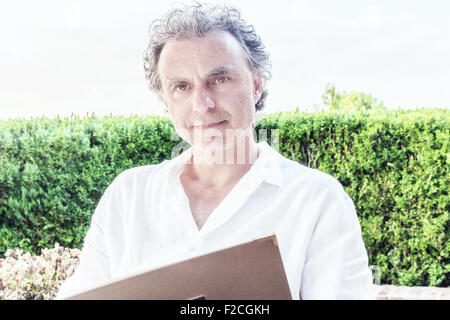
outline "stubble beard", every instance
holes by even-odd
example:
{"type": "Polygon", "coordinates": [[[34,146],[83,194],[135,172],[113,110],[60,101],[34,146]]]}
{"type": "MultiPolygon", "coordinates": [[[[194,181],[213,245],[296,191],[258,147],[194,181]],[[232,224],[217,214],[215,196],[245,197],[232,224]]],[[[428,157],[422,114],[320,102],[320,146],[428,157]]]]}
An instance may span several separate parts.
{"type": "Polygon", "coordinates": [[[195,127],[192,134],[186,135],[192,138],[188,142],[192,147],[196,158],[195,162],[211,165],[215,164],[220,165],[228,165],[251,164],[255,161],[249,154],[250,144],[254,143],[253,132],[253,126],[246,128],[232,129],[228,128],[224,132],[216,128],[210,128],[206,130],[195,127]]]}

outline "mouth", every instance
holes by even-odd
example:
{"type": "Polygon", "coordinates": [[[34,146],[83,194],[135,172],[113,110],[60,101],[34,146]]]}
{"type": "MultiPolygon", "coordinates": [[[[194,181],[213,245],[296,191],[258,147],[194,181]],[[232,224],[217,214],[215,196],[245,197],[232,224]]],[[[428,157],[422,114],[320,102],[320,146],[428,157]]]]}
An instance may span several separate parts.
{"type": "Polygon", "coordinates": [[[197,125],[192,126],[195,128],[198,128],[205,129],[217,127],[226,122],[226,120],[222,120],[224,121],[214,122],[212,122],[196,126],[197,125]]]}

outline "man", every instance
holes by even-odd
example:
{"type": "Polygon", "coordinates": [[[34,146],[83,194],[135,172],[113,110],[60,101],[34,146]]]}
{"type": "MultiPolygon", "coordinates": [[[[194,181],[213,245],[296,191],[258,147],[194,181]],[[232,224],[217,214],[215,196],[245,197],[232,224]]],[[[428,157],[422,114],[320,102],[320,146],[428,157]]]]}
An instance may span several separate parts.
{"type": "Polygon", "coordinates": [[[256,143],[252,137],[256,111],[263,109],[266,94],[265,83],[269,76],[269,61],[262,42],[253,29],[241,19],[237,10],[219,6],[214,7],[198,4],[171,11],[165,18],[153,23],[152,36],[145,57],[145,71],[151,87],[161,98],[177,132],[192,147],[175,158],[158,164],[134,168],[121,173],[106,190],[93,215],[90,228],[86,236],[79,265],[74,275],[63,283],[57,298],[70,295],[106,280],[211,252],[275,233],[277,237],[293,299],[345,299],[372,298],[372,278],[358,220],[351,200],[337,180],[326,174],[287,159],[271,148],[266,142],[256,143]]]}

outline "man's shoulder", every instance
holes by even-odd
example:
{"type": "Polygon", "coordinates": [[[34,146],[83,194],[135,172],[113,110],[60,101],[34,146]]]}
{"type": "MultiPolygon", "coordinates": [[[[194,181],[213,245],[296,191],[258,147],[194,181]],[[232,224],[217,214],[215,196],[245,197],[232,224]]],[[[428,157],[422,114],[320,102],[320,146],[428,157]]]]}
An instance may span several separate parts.
{"type": "Polygon", "coordinates": [[[158,164],[153,164],[138,166],[124,170],[116,176],[111,185],[126,185],[128,186],[132,184],[140,184],[144,183],[150,179],[157,172],[166,167],[170,160],[165,160],[158,164]]]}
{"type": "Polygon", "coordinates": [[[144,175],[148,175],[148,174],[157,170],[165,165],[166,161],[165,159],[163,162],[156,164],[143,165],[130,168],[125,170],[120,173],[117,177],[123,178],[138,177],[144,175]]]}
{"type": "Polygon", "coordinates": [[[324,190],[326,189],[343,190],[343,187],[339,180],[330,174],[315,168],[312,168],[283,156],[282,156],[280,160],[280,166],[284,181],[288,184],[300,184],[304,186],[308,186],[312,190],[324,190]]]}
{"type": "MultiPolygon", "coordinates": [[[[286,190],[291,194],[295,194],[296,201],[301,201],[304,206],[310,205],[316,208],[331,207],[342,208],[340,207],[351,208],[353,205],[353,201],[345,189],[342,183],[337,178],[326,172],[306,166],[290,159],[282,160],[283,172],[286,190]]],[[[353,216],[354,209],[343,210],[348,217],[353,216]]]]}

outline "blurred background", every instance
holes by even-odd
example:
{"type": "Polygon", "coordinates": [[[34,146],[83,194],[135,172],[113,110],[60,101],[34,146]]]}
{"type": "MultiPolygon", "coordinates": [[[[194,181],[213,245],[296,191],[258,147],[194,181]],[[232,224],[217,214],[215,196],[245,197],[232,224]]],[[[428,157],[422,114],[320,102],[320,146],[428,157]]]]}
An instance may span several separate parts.
{"type": "MultiPolygon", "coordinates": [[[[273,67],[265,113],[296,110],[309,111],[320,109],[327,84],[332,83],[339,90],[363,92],[382,100],[387,108],[443,108],[449,106],[450,96],[450,2],[442,0],[419,1],[355,0],[333,1],[286,0],[272,1],[251,0],[241,1],[230,0],[226,2],[240,8],[244,19],[254,25],[270,52],[273,67]]],[[[93,114],[97,116],[110,115],[139,115],[162,114],[162,105],[147,87],[142,65],[142,58],[148,37],[147,33],[150,23],[164,14],[171,6],[172,2],[143,0],[123,1],[86,1],[19,0],[0,3],[0,119],[13,118],[49,117],[93,114]]],[[[224,3],[213,0],[209,3],[224,3]]]]}

